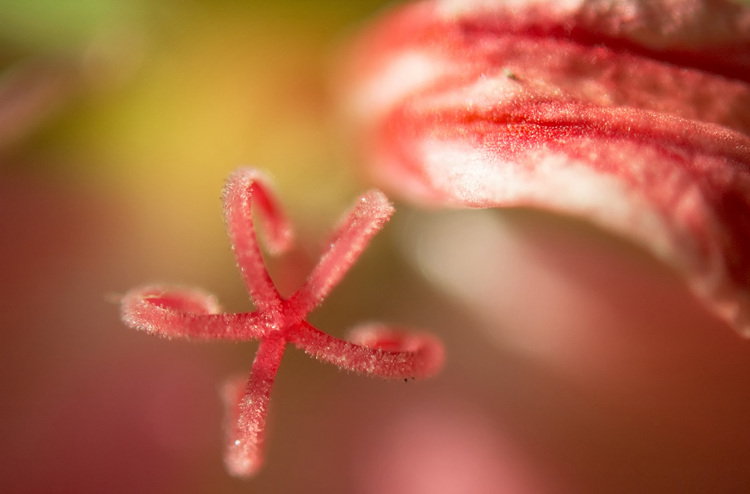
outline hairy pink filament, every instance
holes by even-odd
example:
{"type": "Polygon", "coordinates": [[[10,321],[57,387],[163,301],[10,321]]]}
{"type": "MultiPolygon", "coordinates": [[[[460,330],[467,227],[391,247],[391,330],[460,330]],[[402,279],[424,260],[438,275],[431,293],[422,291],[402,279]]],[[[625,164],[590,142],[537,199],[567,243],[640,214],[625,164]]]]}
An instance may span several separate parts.
{"type": "Polygon", "coordinates": [[[394,209],[380,191],[371,191],[362,196],[334,234],[326,251],[302,287],[288,299],[284,299],[276,289],[266,269],[255,232],[252,214],[256,207],[266,228],[268,242],[276,253],[288,247],[291,236],[289,225],[261,175],[256,170],[242,169],[231,175],[224,192],[225,218],[238,265],[257,308],[255,312],[238,314],[223,313],[213,297],[199,290],[151,286],[131,290],[122,299],[122,320],[131,327],[166,337],[241,340],[260,338],[261,342],[248,380],[233,380],[226,385],[223,393],[228,409],[226,466],[231,474],[242,477],[253,476],[262,465],[265,424],[272,386],[287,343],[291,342],[311,355],[350,371],[392,379],[429,377],[438,372],[443,362],[443,349],[439,341],[427,335],[407,333],[387,326],[373,326],[368,329],[369,337],[357,343],[338,339],[317,330],[305,320],[308,313],[327,296],[364,250],[370,240],[386,223],[394,209]]]}

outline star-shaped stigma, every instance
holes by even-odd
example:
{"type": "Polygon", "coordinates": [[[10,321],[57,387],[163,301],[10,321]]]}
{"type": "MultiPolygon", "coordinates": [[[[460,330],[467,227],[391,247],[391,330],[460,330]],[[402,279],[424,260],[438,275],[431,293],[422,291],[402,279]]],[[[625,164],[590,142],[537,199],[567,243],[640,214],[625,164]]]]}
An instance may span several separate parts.
{"type": "Polygon", "coordinates": [[[439,370],[443,361],[443,348],[439,341],[427,334],[408,334],[397,328],[372,323],[354,329],[351,341],[341,340],[318,330],[306,320],[307,316],[334,288],[365,248],[370,240],[390,218],[393,208],[381,192],[374,190],[363,195],[335,232],[326,250],[302,287],[288,299],[280,295],[266,269],[255,232],[253,212],[260,217],[266,230],[265,239],[271,253],[281,253],[290,245],[292,236],[289,224],[261,174],[253,169],[240,169],[230,176],[223,195],[225,221],[240,271],[257,310],[249,313],[223,313],[214,297],[199,290],[175,287],[149,286],[131,290],[121,299],[122,319],[128,326],[161,336],[213,340],[261,340],[248,380],[230,381],[223,392],[228,410],[226,466],[232,475],[248,478],[257,472],[263,461],[264,431],[271,389],[287,343],[291,343],[313,356],[350,371],[393,379],[430,377],[439,370]]]}

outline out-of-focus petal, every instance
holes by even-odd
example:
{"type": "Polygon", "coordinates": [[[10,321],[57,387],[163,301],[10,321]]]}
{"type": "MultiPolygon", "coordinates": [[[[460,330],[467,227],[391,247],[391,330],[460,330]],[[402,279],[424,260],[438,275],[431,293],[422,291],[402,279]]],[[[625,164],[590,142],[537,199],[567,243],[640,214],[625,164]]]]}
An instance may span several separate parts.
{"type": "Polygon", "coordinates": [[[724,319],[750,337],[750,113],[750,8],[726,1],[672,0],[571,1],[561,2],[533,0],[455,2],[446,0],[417,3],[396,12],[371,30],[358,45],[345,85],[348,108],[364,137],[360,144],[371,174],[379,184],[411,200],[431,205],[481,207],[527,206],[585,217],[602,227],[635,240],[683,273],[694,290],[724,319]]]}

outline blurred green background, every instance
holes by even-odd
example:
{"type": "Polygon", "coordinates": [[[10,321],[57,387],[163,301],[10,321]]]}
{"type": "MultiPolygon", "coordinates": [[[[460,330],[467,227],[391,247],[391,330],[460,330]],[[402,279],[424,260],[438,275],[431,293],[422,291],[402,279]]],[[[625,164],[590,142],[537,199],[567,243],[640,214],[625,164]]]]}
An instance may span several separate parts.
{"type": "Polygon", "coordinates": [[[311,2],[85,0],[66,2],[31,0],[3,0],[0,4],[0,66],[1,70],[0,153],[4,173],[28,176],[35,174],[71,183],[136,190],[144,202],[163,199],[166,209],[179,196],[192,198],[179,205],[181,212],[190,207],[191,224],[199,231],[213,215],[204,192],[220,184],[227,172],[241,164],[262,167],[277,177],[282,192],[295,208],[314,200],[325,214],[335,211],[344,197],[352,195],[351,175],[335,148],[331,133],[329,96],[330,66],[340,39],[349,29],[381,7],[384,1],[347,2],[330,0],[311,2]]]}

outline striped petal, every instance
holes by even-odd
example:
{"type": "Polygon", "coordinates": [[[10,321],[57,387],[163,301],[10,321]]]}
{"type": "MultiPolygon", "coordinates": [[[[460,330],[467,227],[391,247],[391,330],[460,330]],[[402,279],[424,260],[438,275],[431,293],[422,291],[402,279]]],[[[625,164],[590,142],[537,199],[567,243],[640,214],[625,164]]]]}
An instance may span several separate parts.
{"type": "Polygon", "coordinates": [[[371,175],[382,187],[422,204],[477,207],[525,206],[585,217],[604,228],[633,239],[682,272],[696,293],[737,330],[750,337],[750,111],[750,7],[721,0],[573,0],[561,2],[534,0],[442,1],[420,2],[395,12],[372,29],[357,46],[345,84],[348,107],[364,138],[360,142],[371,175]]]}

